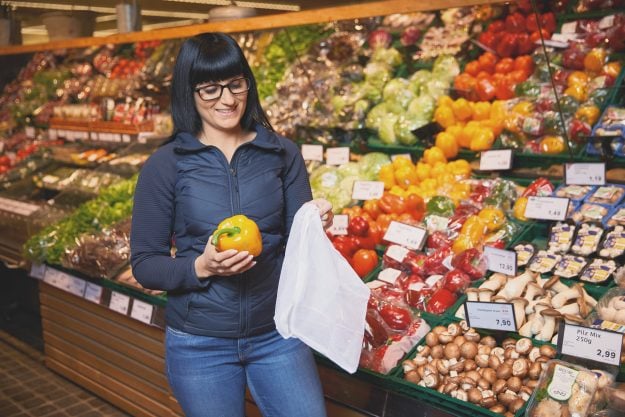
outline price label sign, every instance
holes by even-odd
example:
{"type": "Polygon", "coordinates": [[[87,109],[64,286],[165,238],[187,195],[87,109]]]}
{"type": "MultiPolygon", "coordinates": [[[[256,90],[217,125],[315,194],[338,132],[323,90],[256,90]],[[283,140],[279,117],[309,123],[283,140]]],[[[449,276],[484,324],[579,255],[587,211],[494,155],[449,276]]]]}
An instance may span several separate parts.
{"type": "Polygon", "coordinates": [[[131,139],[130,135],[128,134],[123,134],[122,137],[122,142],[125,143],[130,143],[131,139]]]}
{"type": "Polygon", "coordinates": [[[331,165],[342,165],[348,163],[350,158],[350,154],[349,147],[337,147],[333,148],[328,148],[326,152],[326,164],[331,165]]]}
{"type": "Polygon", "coordinates": [[[599,25],[598,25],[600,29],[605,29],[610,28],[614,26],[615,15],[604,16],[599,22],[599,25]]]}
{"type": "MultiPolygon", "coordinates": [[[[545,46],[555,48],[561,48],[563,49],[568,47],[568,42],[564,42],[553,40],[544,40],[544,42],[545,46]]],[[[540,40],[536,40],[535,45],[541,46],[542,44],[540,40]]]]}
{"type": "Polygon", "coordinates": [[[389,242],[397,244],[413,250],[420,250],[423,246],[425,242],[427,233],[425,229],[395,221],[391,221],[383,239],[389,242]]]}
{"type": "Polygon", "coordinates": [[[304,160],[323,161],[323,146],[319,145],[303,144],[301,148],[301,152],[304,160]]]}
{"type": "Polygon", "coordinates": [[[564,23],[561,27],[561,33],[572,34],[576,33],[577,26],[578,22],[577,21],[573,21],[573,22],[564,23]]]}
{"type": "Polygon", "coordinates": [[[96,284],[91,283],[87,283],[85,289],[84,298],[87,300],[97,304],[100,304],[102,296],[103,291],[102,287],[96,284]]]}
{"type": "Polygon", "coordinates": [[[35,130],[33,127],[29,126],[28,126],[26,127],[25,128],[25,133],[27,137],[32,139],[35,138],[35,130]]]}
{"type": "Polygon", "coordinates": [[[384,192],[384,183],[380,181],[355,181],[352,192],[352,199],[359,200],[368,200],[377,199],[381,198],[384,192]]]}
{"type": "Polygon", "coordinates": [[[56,140],[58,137],[58,133],[56,129],[48,129],[48,138],[51,140],[56,140]]]}
{"type": "Polygon", "coordinates": [[[64,289],[66,285],[65,280],[66,282],[66,274],[61,271],[57,270],[53,268],[46,268],[45,274],[43,280],[45,282],[50,285],[60,289],[64,289]]]}
{"type": "Polygon", "coordinates": [[[86,281],[82,279],[69,275],[68,274],[65,283],[65,289],[66,291],[79,297],[83,297],[85,290],[86,285],[86,281]]]}
{"type": "Polygon", "coordinates": [[[564,42],[568,43],[572,40],[576,40],[578,36],[574,33],[554,33],[551,38],[552,41],[564,42]]]}
{"type": "Polygon", "coordinates": [[[151,304],[135,299],[134,298],[130,316],[133,318],[144,323],[149,324],[151,323],[154,308],[151,304]]]}
{"type": "Polygon", "coordinates": [[[616,366],[620,366],[620,360],[623,335],[619,333],[575,325],[561,323],[558,335],[558,352],[562,354],[594,361],[616,366]]]}
{"type": "Polygon", "coordinates": [[[110,309],[124,315],[127,315],[129,307],[130,301],[130,297],[126,295],[113,291],[111,293],[111,298],[109,304],[110,309]]]}
{"type": "Polygon", "coordinates": [[[46,265],[44,264],[40,264],[34,263],[31,265],[31,269],[29,275],[34,278],[41,280],[43,280],[45,275],[46,269],[46,265]]]}
{"type": "Polygon", "coordinates": [[[503,303],[477,302],[467,301],[465,304],[465,314],[469,327],[484,329],[503,331],[510,331],[515,332],[517,331],[514,311],[514,307],[512,303],[503,303]]]}
{"type": "Polygon", "coordinates": [[[606,181],[606,167],[605,163],[566,163],[564,168],[565,182],[568,185],[604,185],[606,181]]]}
{"type": "Polygon", "coordinates": [[[511,149],[504,149],[502,150],[492,150],[481,152],[480,159],[480,166],[479,170],[482,171],[508,170],[512,168],[513,152],[511,149]]]}
{"type": "Polygon", "coordinates": [[[484,253],[487,259],[488,269],[494,272],[499,272],[505,274],[505,275],[516,276],[517,272],[517,255],[516,251],[509,251],[488,246],[484,246],[484,253]]]}
{"type": "Polygon", "coordinates": [[[525,211],[525,217],[533,219],[548,220],[560,221],[565,220],[568,210],[570,200],[568,198],[548,197],[543,197],[529,196],[525,211]]]}
{"type": "Polygon", "coordinates": [[[348,233],[347,229],[349,220],[349,216],[344,214],[334,215],[333,220],[332,226],[328,230],[331,234],[336,235],[347,235],[348,233]]]}

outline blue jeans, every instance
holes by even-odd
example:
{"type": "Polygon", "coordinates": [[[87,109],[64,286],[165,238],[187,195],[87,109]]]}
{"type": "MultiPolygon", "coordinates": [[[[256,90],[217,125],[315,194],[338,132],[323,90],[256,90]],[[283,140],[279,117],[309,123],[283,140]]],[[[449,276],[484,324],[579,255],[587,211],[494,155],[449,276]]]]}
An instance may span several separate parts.
{"type": "Polygon", "coordinates": [[[168,327],[166,333],[166,363],[168,379],[174,394],[187,417],[244,417],[245,393],[246,383],[264,417],[326,417],[325,404],[321,385],[312,353],[309,348],[297,339],[283,339],[277,331],[245,338],[221,338],[194,335],[168,327]]]}

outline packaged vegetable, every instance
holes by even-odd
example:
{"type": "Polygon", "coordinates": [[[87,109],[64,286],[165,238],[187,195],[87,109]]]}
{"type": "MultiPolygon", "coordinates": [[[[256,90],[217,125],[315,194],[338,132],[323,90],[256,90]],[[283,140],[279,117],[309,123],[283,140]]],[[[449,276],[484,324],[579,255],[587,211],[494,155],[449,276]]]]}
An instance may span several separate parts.
{"type": "Polygon", "coordinates": [[[551,227],[549,235],[548,247],[549,251],[559,253],[567,253],[572,246],[576,230],[576,225],[571,222],[558,222],[551,227]]]}
{"type": "Polygon", "coordinates": [[[621,256],[625,253],[625,227],[621,225],[617,225],[610,230],[608,230],[600,246],[599,253],[600,256],[606,258],[613,259],[617,258],[621,256]]]}
{"type": "Polygon", "coordinates": [[[595,284],[603,284],[608,282],[617,268],[617,266],[614,260],[607,260],[599,258],[595,258],[582,272],[579,278],[579,280],[595,284]]]}
{"type": "Polygon", "coordinates": [[[583,223],[579,228],[573,244],[571,248],[572,253],[579,255],[586,256],[590,255],[597,251],[603,235],[603,229],[600,225],[588,223],[583,223]]]}

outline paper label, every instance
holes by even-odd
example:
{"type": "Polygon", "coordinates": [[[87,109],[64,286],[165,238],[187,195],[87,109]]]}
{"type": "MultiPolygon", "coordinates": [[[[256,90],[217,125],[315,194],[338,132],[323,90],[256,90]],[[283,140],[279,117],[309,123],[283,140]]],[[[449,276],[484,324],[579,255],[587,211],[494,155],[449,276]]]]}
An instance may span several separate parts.
{"type": "Polygon", "coordinates": [[[488,269],[494,272],[499,272],[505,274],[505,275],[516,276],[517,272],[517,255],[516,251],[510,251],[496,248],[489,246],[484,246],[484,253],[487,259],[488,265],[488,269]]]}
{"type": "Polygon", "coordinates": [[[549,396],[559,401],[565,401],[569,399],[571,395],[573,386],[579,373],[577,370],[565,367],[557,363],[555,366],[552,380],[547,389],[549,396]]]}
{"type": "Polygon", "coordinates": [[[129,143],[131,140],[131,138],[129,134],[123,134],[122,137],[122,142],[127,143],[129,143]]]}
{"type": "Polygon", "coordinates": [[[91,283],[87,283],[85,290],[84,297],[87,300],[100,305],[103,289],[102,287],[96,284],[91,283]]]}
{"type": "Polygon", "coordinates": [[[44,278],[46,270],[46,265],[44,264],[40,264],[34,263],[31,265],[31,269],[29,275],[34,278],[42,280],[44,278]]]}
{"type": "Polygon", "coordinates": [[[365,284],[372,290],[375,289],[386,286],[388,284],[384,282],[379,280],[375,280],[365,284]]]}
{"type": "Polygon", "coordinates": [[[129,312],[128,311],[130,301],[130,297],[126,295],[113,291],[111,293],[111,298],[109,304],[109,308],[112,310],[125,315],[129,312]]]}
{"type": "Polygon", "coordinates": [[[567,213],[570,200],[568,198],[550,197],[543,197],[529,196],[525,211],[525,217],[535,219],[560,221],[565,220],[567,213]]]}
{"type": "MultiPolygon", "coordinates": [[[[563,42],[552,40],[544,40],[544,42],[545,46],[555,48],[567,48],[569,44],[567,43],[569,42],[563,42]]],[[[538,39],[535,43],[536,45],[541,46],[542,44],[543,43],[539,40],[538,39]]]]}
{"type": "Polygon", "coordinates": [[[350,152],[349,147],[338,147],[334,148],[328,148],[326,152],[326,164],[331,165],[342,165],[348,163],[350,158],[350,152]]]}
{"type": "Polygon", "coordinates": [[[99,133],[97,132],[90,132],[90,140],[96,141],[99,140],[99,133]]]}
{"type": "Polygon", "coordinates": [[[394,285],[397,280],[401,274],[401,271],[398,270],[393,268],[386,268],[380,272],[378,276],[378,280],[389,283],[389,284],[394,285]]]}
{"type": "Polygon", "coordinates": [[[333,215],[333,220],[332,227],[328,228],[328,232],[334,235],[348,235],[347,227],[348,229],[349,216],[344,214],[333,215]]]}
{"type": "Polygon", "coordinates": [[[144,323],[149,324],[151,323],[154,307],[154,306],[150,304],[134,298],[130,316],[135,319],[144,323]]]}
{"type": "Polygon", "coordinates": [[[391,221],[383,239],[389,242],[404,246],[409,249],[420,250],[424,245],[426,237],[426,230],[420,227],[409,225],[395,221],[391,221]]]}
{"type": "Polygon", "coordinates": [[[120,142],[122,141],[122,137],[121,134],[114,134],[113,136],[113,140],[116,142],[120,142]]]}
{"type": "Polygon", "coordinates": [[[514,311],[513,303],[502,303],[480,302],[467,301],[465,304],[465,314],[469,327],[485,329],[517,332],[514,311]]]}
{"type": "Polygon", "coordinates": [[[384,183],[380,181],[355,181],[354,184],[352,194],[352,199],[357,200],[368,200],[377,199],[381,198],[384,192],[384,183]]]}
{"type": "Polygon", "coordinates": [[[53,268],[46,268],[43,281],[53,286],[62,290],[81,297],[83,296],[85,290],[86,282],[83,280],[53,268]]]}
{"type": "Polygon", "coordinates": [[[26,203],[19,201],[6,198],[0,197],[0,209],[4,211],[13,213],[18,214],[24,216],[29,216],[35,212],[39,210],[39,206],[32,204],[26,203]]]}
{"type": "Polygon", "coordinates": [[[48,138],[51,140],[56,140],[58,137],[58,133],[56,129],[48,129],[48,138]]]}
{"type": "Polygon", "coordinates": [[[565,42],[567,43],[571,41],[572,40],[576,40],[578,36],[576,34],[572,33],[553,33],[551,39],[553,41],[561,42],[565,42]]]}
{"type": "Polygon", "coordinates": [[[562,323],[560,329],[558,336],[558,349],[559,353],[603,363],[610,365],[619,366],[621,353],[623,335],[619,333],[609,331],[562,323]]]}
{"type": "Polygon", "coordinates": [[[606,181],[605,177],[606,169],[605,163],[565,163],[565,183],[571,185],[604,185],[606,181]]]}
{"type": "Polygon", "coordinates": [[[304,160],[323,161],[323,146],[319,145],[303,144],[301,147],[301,152],[304,160]]]}
{"type": "Polygon", "coordinates": [[[409,251],[409,250],[404,247],[397,245],[390,245],[387,249],[385,253],[385,255],[394,260],[401,263],[405,258],[409,251]]]}
{"type": "Polygon", "coordinates": [[[598,25],[600,29],[605,29],[610,28],[614,26],[615,15],[604,16],[599,22],[599,25],[598,25]]]}
{"type": "Polygon", "coordinates": [[[503,150],[493,150],[485,151],[481,152],[480,159],[480,171],[507,170],[512,169],[512,159],[513,151],[510,149],[505,149],[503,150]]]}
{"type": "Polygon", "coordinates": [[[25,133],[28,138],[34,139],[35,137],[35,130],[33,127],[29,126],[28,126],[26,127],[25,128],[25,133]]]}
{"type": "Polygon", "coordinates": [[[65,289],[66,291],[79,297],[83,297],[85,291],[86,285],[86,281],[82,279],[68,275],[68,278],[66,280],[65,289]]]}
{"type": "Polygon", "coordinates": [[[570,22],[564,23],[561,27],[561,33],[566,34],[576,33],[577,25],[577,21],[572,21],[574,22],[570,22]]]}

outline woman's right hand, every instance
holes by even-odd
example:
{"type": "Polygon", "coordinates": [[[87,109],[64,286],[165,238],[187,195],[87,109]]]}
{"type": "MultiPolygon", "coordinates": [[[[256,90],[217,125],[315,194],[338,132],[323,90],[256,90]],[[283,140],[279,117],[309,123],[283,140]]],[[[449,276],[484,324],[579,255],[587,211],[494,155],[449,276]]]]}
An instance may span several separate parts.
{"type": "Polygon", "coordinates": [[[212,235],[209,239],[204,251],[201,255],[196,258],[194,266],[197,277],[201,279],[208,278],[212,276],[230,276],[242,273],[252,268],[257,262],[253,260],[253,256],[246,251],[238,251],[234,249],[230,249],[219,253],[212,243],[212,235]]]}

